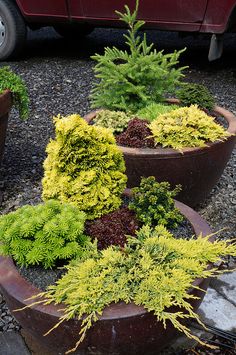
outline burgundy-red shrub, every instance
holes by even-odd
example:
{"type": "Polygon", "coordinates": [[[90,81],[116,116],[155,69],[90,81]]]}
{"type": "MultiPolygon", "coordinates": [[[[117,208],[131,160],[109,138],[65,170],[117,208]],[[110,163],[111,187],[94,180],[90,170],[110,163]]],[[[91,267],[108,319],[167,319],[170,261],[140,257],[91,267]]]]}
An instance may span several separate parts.
{"type": "Polygon", "coordinates": [[[154,147],[154,139],[152,138],[147,138],[152,135],[151,131],[147,125],[149,123],[147,120],[137,118],[131,119],[126,130],[115,138],[118,144],[125,146],[137,148],[143,148],[147,147],[152,148],[154,147]]]}
{"type": "Polygon", "coordinates": [[[105,215],[93,221],[87,221],[86,226],[86,234],[92,237],[92,239],[97,238],[98,242],[98,249],[104,249],[111,245],[119,245],[123,247],[126,242],[126,235],[134,236],[135,232],[138,228],[138,221],[136,220],[135,213],[127,208],[129,207],[122,207],[120,209],[105,215]]]}

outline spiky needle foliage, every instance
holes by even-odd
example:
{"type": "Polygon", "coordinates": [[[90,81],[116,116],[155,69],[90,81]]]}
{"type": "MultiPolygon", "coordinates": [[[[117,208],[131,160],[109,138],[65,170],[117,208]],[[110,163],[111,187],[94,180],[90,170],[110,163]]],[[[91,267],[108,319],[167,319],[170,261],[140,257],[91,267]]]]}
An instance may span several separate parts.
{"type": "Polygon", "coordinates": [[[152,121],[158,117],[159,115],[167,113],[172,111],[178,108],[178,106],[176,105],[170,105],[162,103],[151,103],[151,104],[138,111],[136,114],[136,116],[141,118],[146,119],[151,122],[152,121]]]}
{"type": "Polygon", "coordinates": [[[176,186],[175,190],[170,190],[170,184],[167,182],[163,182],[159,183],[156,181],[154,176],[149,176],[151,177],[141,179],[141,182],[139,187],[132,188],[132,198],[129,204],[129,208],[135,211],[137,218],[143,223],[152,226],[159,224],[170,227],[176,227],[178,223],[184,220],[182,216],[174,205],[174,198],[181,189],[180,185],[176,186]]]}
{"type": "Polygon", "coordinates": [[[128,125],[129,122],[132,117],[133,116],[129,114],[121,111],[101,110],[96,115],[96,116],[93,121],[95,125],[100,126],[107,128],[110,128],[114,134],[117,134],[123,132],[128,125]]]}
{"type": "Polygon", "coordinates": [[[115,47],[111,48],[107,47],[103,55],[96,54],[92,57],[97,63],[94,69],[96,76],[99,80],[95,85],[91,95],[92,103],[92,107],[101,107],[113,110],[129,111],[134,112],[146,106],[151,102],[157,102],[162,101],[165,94],[174,92],[180,81],[184,67],[176,68],[179,61],[179,57],[184,50],[176,51],[169,54],[163,54],[163,51],[157,51],[153,48],[153,44],[147,45],[146,35],[142,38],[137,33],[144,24],[144,21],[137,21],[138,5],[138,0],[133,14],[126,4],[124,13],[116,12],[120,17],[120,20],[124,22],[125,26],[129,28],[128,33],[124,35],[129,50],[120,50],[115,47]]]}
{"type": "Polygon", "coordinates": [[[20,208],[16,211],[0,217],[0,255],[10,255],[21,266],[37,265],[40,264],[46,269],[55,266],[58,260],[69,260],[81,254],[84,246],[89,239],[83,234],[84,230],[84,224],[86,217],[85,213],[81,212],[79,208],[66,204],[62,204],[53,200],[37,206],[32,206],[28,205],[20,208]]]}
{"type": "Polygon", "coordinates": [[[208,115],[203,111],[199,109],[197,105],[192,105],[189,107],[185,107],[177,109],[166,114],[161,115],[149,125],[152,132],[152,135],[155,141],[156,145],[160,145],[163,147],[169,147],[180,150],[186,147],[205,147],[207,143],[214,142],[218,140],[225,140],[230,134],[220,125],[214,121],[214,118],[208,115]]]}
{"type": "Polygon", "coordinates": [[[114,136],[110,130],[102,127],[88,125],[85,120],[78,115],[72,115],[67,117],[55,117],[54,121],[56,129],[56,138],[50,141],[46,150],[48,155],[44,163],[43,194],[44,200],[52,199],[57,199],[63,202],[68,202],[73,203],[86,213],[89,219],[101,216],[118,208],[121,203],[121,195],[126,185],[127,178],[124,173],[125,167],[123,156],[121,151],[116,145],[114,136]]]}
{"type": "MultiPolygon", "coordinates": [[[[129,237],[127,245],[122,250],[115,247],[110,247],[105,250],[99,251],[94,250],[94,256],[75,261],[68,268],[68,272],[54,286],[50,286],[48,290],[36,297],[43,297],[43,300],[37,301],[33,304],[41,303],[48,304],[52,302],[58,304],[62,302],[66,305],[65,314],[61,317],[60,322],[74,318],[81,320],[82,324],[80,334],[80,338],[75,347],[66,353],[74,351],[84,339],[87,331],[103,312],[104,308],[114,302],[124,301],[126,303],[133,302],[137,305],[144,306],[149,312],[153,312],[158,321],[163,322],[165,328],[168,320],[179,330],[188,336],[196,339],[187,326],[183,324],[186,319],[195,319],[201,322],[188,301],[198,298],[189,292],[189,288],[197,288],[192,285],[195,278],[205,278],[216,275],[215,269],[208,270],[207,266],[209,262],[213,263],[220,261],[220,255],[236,255],[236,244],[227,245],[227,241],[210,242],[208,237],[188,240],[182,239],[177,240],[162,226],[157,226],[154,231],[148,226],[143,226],[137,233],[137,237],[129,237]],[[173,306],[179,307],[177,311],[173,312],[173,306]]],[[[51,331],[59,325],[58,323],[51,331]]]]}
{"type": "Polygon", "coordinates": [[[26,86],[24,82],[18,75],[11,71],[9,67],[1,67],[0,70],[0,95],[4,90],[8,89],[11,91],[13,99],[13,105],[18,109],[19,113],[21,119],[26,119],[28,118],[29,108],[29,98],[26,86]]]}
{"type": "Polygon", "coordinates": [[[197,104],[199,107],[204,108],[208,110],[212,110],[215,104],[215,101],[212,95],[209,91],[204,85],[193,83],[183,83],[182,86],[176,93],[177,98],[179,98],[182,106],[189,106],[193,104],[197,104]]]}

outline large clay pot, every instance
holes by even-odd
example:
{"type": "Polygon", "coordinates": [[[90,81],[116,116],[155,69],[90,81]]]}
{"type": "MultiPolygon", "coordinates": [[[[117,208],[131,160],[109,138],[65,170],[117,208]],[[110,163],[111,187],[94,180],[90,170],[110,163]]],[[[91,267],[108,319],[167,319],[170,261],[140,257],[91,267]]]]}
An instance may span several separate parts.
{"type": "Polygon", "coordinates": [[[9,90],[5,90],[0,96],[0,166],[1,164],[4,151],[5,141],[7,128],[8,120],[8,116],[12,106],[12,96],[10,91],[9,90]]]}
{"type": "MultiPolygon", "coordinates": [[[[127,187],[133,187],[139,185],[141,177],[155,176],[157,181],[168,181],[173,188],[178,184],[182,185],[182,190],[178,195],[178,199],[188,205],[193,207],[206,198],[221,176],[226,165],[230,157],[235,144],[236,124],[236,117],[230,112],[221,107],[215,106],[214,110],[216,114],[223,116],[228,123],[228,133],[234,134],[223,141],[218,141],[207,145],[209,146],[202,148],[184,148],[182,152],[169,148],[158,148],[154,149],[146,148],[132,148],[121,146],[120,147],[124,155],[128,180],[127,187]]],[[[84,117],[90,123],[96,115],[96,111],[94,111],[84,117]]],[[[173,99],[168,102],[179,104],[179,100],[173,99]]]]}
{"type": "MultiPolygon", "coordinates": [[[[168,322],[165,330],[161,322],[158,322],[153,314],[148,312],[142,307],[137,306],[131,303],[127,305],[121,302],[106,307],[101,317],[88,332],[86,337],[75,354],[86,355],[90,354],[97,355],[150,355],[155,354],[169,343],[178,332],[168,322]]],[[[71,320],[63,323],[49,335],[43,336],[46,332],[58,322],[59,318],[62,314],[62,305],[55,306],[55,304],[45,306],[39,305],[14,313],[15,316],[25,331],[40,344],[44,354],[48,351],[52,354],[58,355],[73,347],[79,338],[80,322],[75,320],[71,320]]],[[[39,290],[33,286],[21,277],[13,263],[12,259],[8,258],[0,257],[0,289],[4,296],[11,311],[33,302],[25,300],[39,293],[39,290]]],[[[202,233],[203,237],[211,233],[210,229],[206,222],[193,210],[180,202],[176,202],[176,206],[183,213],[190,222],[197,236],[202,233]]],[[[204,296],[204,292],[196,289],[192,289],[188,291],[200,298],[197,300],[191,300],[191,303],[196,311],[204,296]]],[[[208,280],[197,279],[194,284],[199,286],[202,289],[206,289],[208,285],[208,280]]]]}

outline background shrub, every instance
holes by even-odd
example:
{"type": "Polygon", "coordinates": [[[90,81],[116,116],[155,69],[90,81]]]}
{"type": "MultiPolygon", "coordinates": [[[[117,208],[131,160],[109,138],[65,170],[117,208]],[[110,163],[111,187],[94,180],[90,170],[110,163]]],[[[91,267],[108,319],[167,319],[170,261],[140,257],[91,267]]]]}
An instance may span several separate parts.
{"type": "Polygon", "coordinates": [[[67,260],[74,258],[82,253],[82,248],[89,239],[83,233],[84,231],[85,213],[80,211],[80,209],[74,206],[66,204],[62,204],[57,201],[49,201],[44,204],[33,206],[28,205],[20,208],[16,211],[0,217],[0,254],[12,256],[15,261],[21,266],[26,266],[40,264],[45,268],[50,268],[56,265],[56,262],[60,260],[67,260]]]}
{"type": "Polygon", "coordinates": [[[44,163],[43,193],[44,200],[52,199],[57,199],[63,202],[70,202],[75,204],[82,210],[86,212],[88,218],[92,219],[117,209],[121,203],[121,195],[126,185],[127,178],[124,173],[125,169],[124,159],[122,153],[115,143],[115,139],[111,131],[105,128],[87,124],[85,120],[78,115],[73,115],[66,117],[59,117],[54,118],[56,130],[56,138],[49,143],[46,150],[48,155],[44,163]]]}
{"type": "Polygon", "coordinates": [[[189,106],[193,104],[196,104],[201,108],[209,110],[212,110],[215,104],[215,102],[214,98],[207,88],[204,85],[192,83],[185,83],[176,93],[177,98],[180,99],[182,107],[183,106],[189,106]]]}
{"type": "Polygon", "coordinates": [[[11,71],[9,67],[1,67],[0,70],[0,95],[4,90],[8,89],[11,91],[13,99],[13,104],[19,112],[20,118],[22,119],[26,119],[28,118],[29,108],[29,99],[27,89],[23,79],[13,72],[11,71]]]}

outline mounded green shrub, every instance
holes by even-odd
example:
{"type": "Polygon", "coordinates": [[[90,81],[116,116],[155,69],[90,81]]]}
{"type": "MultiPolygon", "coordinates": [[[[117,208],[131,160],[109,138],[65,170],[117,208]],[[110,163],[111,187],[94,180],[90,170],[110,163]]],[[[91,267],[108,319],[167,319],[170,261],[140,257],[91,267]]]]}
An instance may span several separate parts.
{"type": "Polygon", "coordinates": [[[185,49],[166,54],[153,48],[153,44],[148,46],[145,33],[143,38],[137,34],[140,29],[144,24],[144,21],[137,21],[138,5],[138,1],[136,1],[136,8],[132,14],[127,6],[125,6],[125,13],[116,12],[126,27],[128,27],[128,33],[124,35],[129,50],[121,50],[115,47],[111,48],[107,47],[104,54],[97,54],[90,57],[97,62],[94,69],[96,78],[99,79],[92,90],[91,98],[92,102],[92,107],[96,108],[101,107],[113,110],[119,110],[129,112],[136,112],[140,109],[145,107],[152,102],[158,102],[162,101],[167,93],[174,93],[176,89],[180,84],[180,80],[183,76],[182,71],[187,67],[177,67],[180,55],[185,49]]]}
{"type": "Polygon", "coordinates": [[[112,130],[114,134],[118,134],[124,131],[127,127],[129,122],[132,116],[124,112],[120,111],[100,110],[96,115],[96,116],[93,121],[96,126],[101,126],[106,128],[110,128],[112,130]]]}
{"type": "Polygon", "coordinates": [[[236,244],[230,244],[226,241],[209,242],[208,237],[188,240],[174,238],[163,226],[159,226],[154,230],[147,226],[143,226],[137,233],[137,237],[129,237],[127,245],[122,249],[113,246],[101,251],[94,250],[94,254],[87,258],[77,260],[68,268],[68,272],[54,286],[50,286],[46,292],[40,294],[42,300],[35,302],[46,304],[53,302],[57,304],[64,303],[66,308],[60,322],[74,318],[83,321],[79,339],[74,348],[67,352],[74,351],[83,340],[88,329],[96,322],[106,306],[121,301],[126,303],[133,302],[137,305],[141,305],[148,311],[153,313],[159,321],[163,322],[164,326],[169,321],[179,330],[189,337],[196,339],[186,324],[186,319],[194,319],[200,322],[199,318],[188,302],[194,298],[189,292],[195,278],[206,278],[216,275],[216,270],[207,268],[208,263],[219,262],[221,256],[229,255],[236,256],[236,244]],[[173,306],[179,307],[178,311],[173,312],[173,306]]]}
{"type": "Polygon", "coordinates": [[[56,129],[56,138],[50,141],[46,149],[48,155],[44,163],[43,194],[43,200],[53,199],[57,199],[63,202],[68,202],[73,203],[86,212],[88,219],[99,217],[118,208],[121,203],[121,195],[126,186],[127,177],[124,173],[125,167],[123,156],[119,148],[116,146],[115,139],[111,131],[105,128],[87,124],[85,120],[78,115],[72,115],[67,117],[55,117],[54,121],[56,129]]]}
{"type": "Polygon", "coordinates": [[[22,119],[26,119],[28,118],[29,110],[29,99],[27,89],[25,84],[21,77],[16,74],[8,67],[1,67],[0,70],[0,95],[4,90],[8,89],[11,91],[13,99],[13,104],[19,112],[20,118],[22,119]]]}
{"type": "Polygon", "coordinates": [[[177,109],[166,114],[161,115],[149,125],[152,132],[152,135],[155,141],[156,145],[160,145],[163,147],[170,147],[179,150],[186,147],[205,147],[210,142],[214,142],[218,140],[225,140],[230,135],[222,126],[215,122],[213,117],[209,116],[203,111],[198,108],[196,104],[189,107],[185,107],[177,109]]]}
{"type": "Polygon", "coordinates": [[[151,104],[138,111],[136,114],[136,116],[141,118],[146,119],[151,122],[152,121],[158,117],[159,115],[167,113],[172,111],[178,108],[178,106],[176,105],[171,105],[159,103],[151,103],[151,104]]]}
{"type": "Polygon", "coordinates": [[[183,218],[179,211],[175,207],[174,202],[174,198],[181,189],[180,185],[176,186],[175,190],[170,191],[170,184],[167,182],[163,182],[159,183],[156,181],[154,176],[149,176],[151,177],[141,179],[141,182],[139,187],[132,188],[132,199],[129,205],[130,210],[134,210],[139,221],[143,223],[151,226],[162,225],[170,227],[176,227],[183,219],[183,218]]]}
{"type": "Polygon", "coordinates": [[[201,108],[209,110],[212,110],[215,104],[215,102],[214,98],[207,88],[204,85],[192,83],[185,83],[176,93],[177,98],[181,101],[181,105],[184,106],[190,106],[194,104],[196,104],[201,108]]]}
{"type": "Polygon", "coordinates": [[[68,204],[61,204],[60,202],[51,200],[43,204],[36,206],[27,205],[20,208],[16,211],[0,217],[0,255],[10,255],[20,266],[27,266],[40,264],[46,269],[55,266],[57,261],[62,260],[67,261],[80,255],[83,251],[83,247],[89,239],[83,233],[86,216],[84,212],[81,212],[79,208],[68,204]]]}

